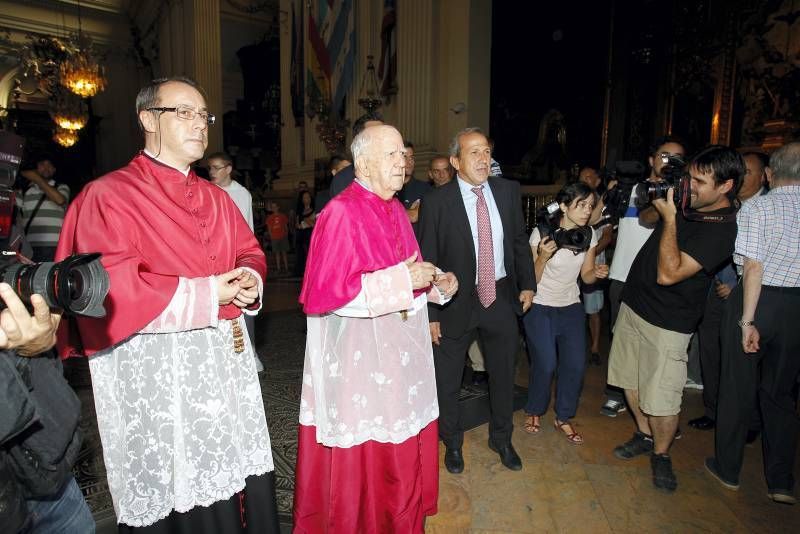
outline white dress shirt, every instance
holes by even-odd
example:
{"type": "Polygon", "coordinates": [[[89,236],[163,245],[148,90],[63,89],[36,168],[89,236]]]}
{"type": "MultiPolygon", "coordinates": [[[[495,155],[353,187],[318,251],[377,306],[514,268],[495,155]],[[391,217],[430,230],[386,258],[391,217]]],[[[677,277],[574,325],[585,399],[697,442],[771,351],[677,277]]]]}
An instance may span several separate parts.
{"type": "MultiPolygon", "coordinates": [[[[504,235],[502,223],[499,212],[490,187],[488,181],[483,184],[483,193],[488,209],[492,234],[493,250],[495,270],[495,280],[499,280],[506,276],[504,261],[504,252],[503,243],[504,235]]],[[[477,196],[472,190],[473,186],[458,176],[457,179],[469,222],[473,240],[476,262],[479,257],[479,244],[477,222],[477,196]]],[[[477,285],[477,267],[476,263],[476,278],[475,282],[477,285]]]]}

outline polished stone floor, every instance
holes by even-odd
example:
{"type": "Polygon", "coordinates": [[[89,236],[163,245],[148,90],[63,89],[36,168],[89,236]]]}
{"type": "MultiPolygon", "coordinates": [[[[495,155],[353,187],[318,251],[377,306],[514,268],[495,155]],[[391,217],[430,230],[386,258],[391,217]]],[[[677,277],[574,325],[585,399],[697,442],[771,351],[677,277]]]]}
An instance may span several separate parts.
{"type": "MultiPolygon", "coordinates": [[[[800,532],[800,506],[777,505],[767,499],[761,464],[761,441],[748,448],[739,492],[724,489],[703,470],[703,460],[713,452],[713,432],[703,432],[688,428],[687,421],[703,412],[700,392],[686,390],[681,425],[684,437],[673,445],[672,454],[679,485],[677,492],[666,496],[652,487],[648,457],[623,462],[613,457],[612,448],[630,437],[634,425],[627,412],[614,419],[600,415],[606,365],[588,367],[578,414],[574,421],[586,444],[572,445],[552,427],[552,412],[545,416],[542,434],[534,436],[522,432],[524,413],[515,412],[514,444],[524,463],[523,471],[513,472],[505,469],[487,446],[487,424],[466,433],[464,448],[466,468],[462,475],[452,475],[440,468],[439,514],[428,519],[425,531],[434,533],[603,532],[800,532]]],[[[297,302],[299,280],[279,276],[266,286],[264,312],[257,320],[257,344],[268,372],[261,380],[276,463],[278,498],[283,530],[289,530],[298,403],[298,396],[304,340],[302,319],[297,302]]],[[[98,533],[115,532],[98,443],[90,447],[81,466],[86,482],[82,486],[98,520],[98,533]]],[[[90,385],[86,381],[80,389],[87,409],[87,424],[93,419],[90,385]]],[[[525,385],[528,364],[523,354],[519,354],[518,384],[525,385]]]]}
{"type": "MultiPolygon", "coordinates": [[[[613,456],[612,449],[629,438],[633,431],[633,421],[627,412],[613,419],[600,415],[606,367],[588,367],[578,414],[575,419],[576,428],[585,438],[584,445],[572,445],[552,427],[552,411],[545,417],[542,434],[534,436],[523,432],[524,413],[516,412],[513,442],[524,463],[522,471],[512,472],[502,467],[496,454],[487,448],[487,424],[468,432],[465,437],[464,450],[466,469],[462,475],[451,475],[442,467],[440,471],[439,514],[427,520],[426,531],[432,533],[621,532],[800,532],[800,507],[775,504],[768,499],[762,472],[761,440],[747,449],[740,491],[734,492],[724,489],[704,471],[703,460],[713,452],[713,432],[694,430],[687,425],[687,420],[702,414],[702,397],[699,391],[686,389],[681,423],[683,437],[674,444],[671,452],[679,486],[673,495],[664,495],[652,487],[648,457],[622,461],[613,456]]],[[[296,286],[287,280],[269,288],[267,302],[269,311],[296,310],[296,286]]],[[[524,386],[528,363],[520,356],[518,382],[524,386]]],[[[800,478],[799,460],[796,464],[796,478],[800,478]]]]}

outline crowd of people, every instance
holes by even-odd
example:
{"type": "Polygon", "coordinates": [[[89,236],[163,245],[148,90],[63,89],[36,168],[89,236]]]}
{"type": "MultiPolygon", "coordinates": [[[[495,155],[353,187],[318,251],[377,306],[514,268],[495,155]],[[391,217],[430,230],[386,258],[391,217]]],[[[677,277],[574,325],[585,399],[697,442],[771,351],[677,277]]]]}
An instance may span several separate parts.
{"type": "MultiPolygon", "coordinates": [[[[745,443],[760,431],[769,497],[777,503],[794,504],[794,459],[797,451],[800,332],[792,323],[800,301],[800,143],[789,143],[767,156],[715,145],[701,149],[676,170],[687,149],[676,137],[657,139],[648,154],[649,171],[638,185],[603,180],[595,167],[586,167],[560,189],[531,233],[526,229],[519,182],[503,177],[488,135],[474,126],[457,132],[445,154],[431,158],[426,182],[416,179],[414,145],[374,114],[356,122],[350,156],[330,160],[331,189],[317,192],[302,186],[292,214],[271,202],[265,224],[277,268],[288,271],[289,236],[294,234],[307,332],[300,402],[294,505],[294,532],[421,532],[438,507],[440,439],[445,471],[455,477],[467,469],[459,398],[466,362],[487,382],[490,411],[487,445],[505,468],[520,472],[524,465],[513,444],[513,391],[521,336],[530,361],[523,430],[528,436],[540,434],[555,379],[554,427],[571,446],[586,443],[575,422],[587,363],[601,365],[602,311],[607,301],[612,332],[603,415],[613,417],[630,410],[634,435],[612,451],[621,461],[649,454],[654,487],[670,494],[679,488],[669,453],[678,430],[692,336],[698,335],[705,413],[688,424],[697,429],[715,429],[715,450],[704,467],[725,489],[738,490],[745,443]]],[[[56,184],[52,162],[44,159],[22,175],[32,183],[21,208],[36,258],[61,260],[76,253],[99,252],[111,282],[103,318],[63,316],[34,295],[30,312],[7,284],[0,284],[1,397],[8,408],[0,422],[0,517],[10,532],[94,532],[94,523],[70,471],[79,447],[76,398],[65,388],[55,355],[88,357],[105,466],[120,532],[279,532],[271,447],[258,373],[264,368],[255,350],[253,318],[262,307],[267,263],[262,245],[254,234],[251,194],[234,180],[232,158],[221,152],[207,156],[210,181],[199,179],[191,165],[203,158],[214,117],[199,86],[184,77],[158,79],[140,89],[135,106],[145,145],[129,164],[88,184],[68,206],[69,190],[56,184]],[[59,219],[57,249],[47,224],[36,225],[36,213],[59,219]]]]}

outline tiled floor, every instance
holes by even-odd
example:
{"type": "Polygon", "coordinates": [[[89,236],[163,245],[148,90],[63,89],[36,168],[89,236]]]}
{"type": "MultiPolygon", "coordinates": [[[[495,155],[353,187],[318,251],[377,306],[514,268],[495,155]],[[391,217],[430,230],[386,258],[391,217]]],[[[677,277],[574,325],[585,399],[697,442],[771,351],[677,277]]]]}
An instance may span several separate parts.
{"type": "Polygon", "coordinates": [[[761,470],[760,440],[746,450],[746,462],[739,493],[725,490],[703,470],[703,458],[713,453],[713,433],[696,431],[686,426],[686,421],[701,410],[701,395],[694,392],[686,394],[682,420],[683,438],[675,443],[671,452],[680,487],[674,495],[661,494],[652,487],[648,457],[642,457],[625,462],[617,459],[611,453],[613,447],[629,438],[633,430],[632,420],[626,413],[612,420],[599,414],[603,368],[589,369],[578,415],[575,420],[586,441],[580,446],[570,444],[552,426],[552,414],[545,418],[542,434],[534,436],[521,432],[525,414],[516,412],[514,444],[523,461],[523,471],[515,472],[505,469],[486,445],[488,434],[486,426],[471,431],[465,436],[464,452],[466,467],[464,474],[452,475],[440,468],[439,514],[429,519],[427,532],[643,532],[800,532],[800,508],[774,504],[768,500],[761,470]]]}
{"type": "MultiPolygon", "coordinates": [[[[552,426],[552,412],[545,417],[542,434],[534,436],[522,432],[524,413],[515,412],[514,444],[523,461],[523,471],[515,472],[505,469],[486,445],[488,431],[485,425],[467,433],[464,445],[465,473],[451,476],[442,466],[440,470],[439,514],[428,519],[426,531],[433,533],[616,532],[800,532],[800,506],[776,505],[766,498],[767,489],[762,474],[760,440],[746,450],[746,459],[739,492],[725,490],[703,470],[703,459],[713,453],[713,432],[701,432],[690,428],[686,421],[702,413],[702,397],[698,391],[685,391],[681,424],[683,438],[675,443],[671,451],[679,485],[677,492],[671,495],[661,494],[652,487],[648,457],[642,457],[626,462],[616,459],[611,452],[614,446],[628,439],[633,431],[633,421],[626,412],[613,420],[598,414],[603,398],[605,371],[603,367],[588,367],[578,415],[574,420],[586,443],[579,446],[570,444],[552,426]]],[[[296,310],[297,283],[279,280],[269,286],[265,298],[269,311],[296,310]]],[[[519,376],[523,385],[528,363],[521,361],[519,376]]]]}

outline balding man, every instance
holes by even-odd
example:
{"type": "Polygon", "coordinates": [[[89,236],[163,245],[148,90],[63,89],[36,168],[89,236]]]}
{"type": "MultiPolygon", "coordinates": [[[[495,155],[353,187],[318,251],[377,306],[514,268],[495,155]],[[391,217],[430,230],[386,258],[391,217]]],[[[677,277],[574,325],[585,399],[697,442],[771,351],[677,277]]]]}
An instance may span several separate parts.
{"type": "Polygon", "coordinates": [[[436,362],[437,388],[441,413],[440,436],[446,447],[445,466],[450,473],[461,473],[465,467],[462,449],[464,430],[460,423],[458,399],[467,349],[477,336],[481,339],[488,373],[491,416],[489,427],[489,447],[497,452],[503,465],[512,470],[522,470],[522,462],[511,444],[514,372],[519,337],[517,317],[528,310],[532,303],[536,286],[532,256],[523,220],[519,184],[499,177],[490,177],[491,149],[486,135],[479,128],[468,128],[455,135],[450,147],[450,161],[458,174],[456,180],[429,192],[422,204],[420,219],[420,244],[426,258],[456,273],[464,289],[445,307],[429,306],[431,334],[436,362]]]}
{"type": "Polygon", "coordinates": [[[445,156],[436,156],[431,159],[428,173],[428,177],[433,186],[437,188],[442,186],[449,182],[453,179],[455,172],[449,161],[449,158],[445,156]]]}
{"type": "Polygon", "coordinates": [[[427,308],[428,299],[442,304],[458,289],[454,274],[441,272],[432,264],[423,261],[406,212],[395,194],[402,188],[407,161],[402,137],[394,127],[384,125],[364,129],[351,143],[356,180],[331,200],[317,219],[300,299],[307,317],[307,340],[300,414],[294,509],[295,532],[423,532],[424,518],[436,513],[438,484],[437,396],[427,308]]]}
{"type": "MultiPolygon", "coordinates": [[[[154,80],[139,91],[135,107],[144,139],[144,148],[128,165],[88,184],[68,210],[56,255],[57,261],[76,253],[99,252],[110,279],[106,318],[76,319],[83,352],[89,359],[99,430],[110,491],[120,532],[191,532],[197,534],[224,532],[278,532],[271,447],[253,352],[242,315],[258,313],[266,270],[264,252],[233,201],[222,189],[197,177],[190,164],[202,158],[207,145],[209,128],[215,121],[198,84],[184,77],[154,80]]],[[[65,356],[70,355],[73,336],[63,335],[58,341],[65,356]]]]}

